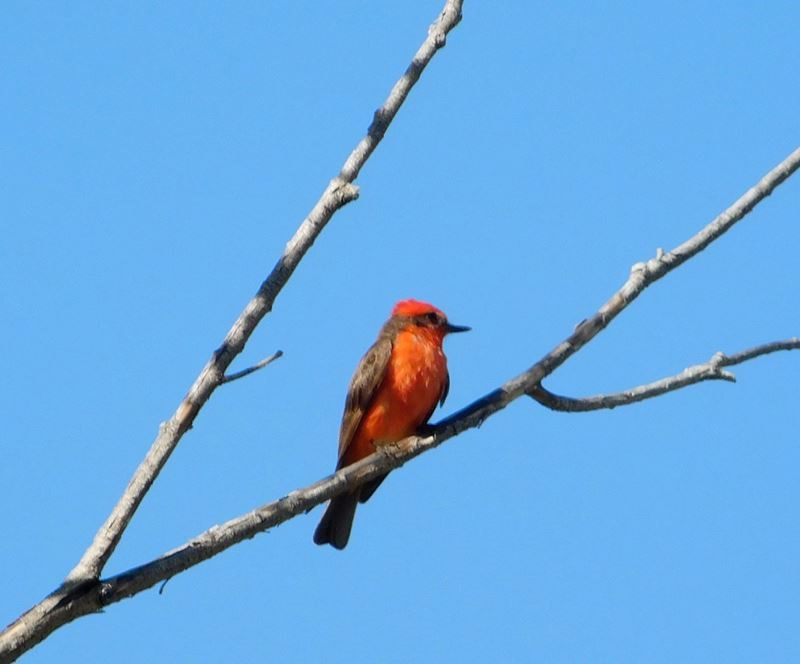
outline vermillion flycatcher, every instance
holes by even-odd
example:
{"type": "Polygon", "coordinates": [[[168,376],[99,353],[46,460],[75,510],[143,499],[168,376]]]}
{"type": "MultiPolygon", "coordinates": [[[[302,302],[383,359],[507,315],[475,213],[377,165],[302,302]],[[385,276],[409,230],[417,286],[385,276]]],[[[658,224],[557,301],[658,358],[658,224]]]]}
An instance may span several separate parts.
{"type": "MultiPolygon", "coordinates": [[[[437,405],[444,402],[449,388],[447,361],[442,348],[444,337],[450,333],[468,331],[470,327],[451,325],[441,310],[427,303],[409,299],[396,304],[389,319],[382,328],[376,341],[363,357],[350,382],[340,431],[337,471],[375,452],[377,446],[398,441],[415,433],[430,417],[437,405]]],[[[366,502],[385,478],[385,474],[332,499],[314,534],[314,542],[342,549],[347,545],[357,504],[366,502]]]]}

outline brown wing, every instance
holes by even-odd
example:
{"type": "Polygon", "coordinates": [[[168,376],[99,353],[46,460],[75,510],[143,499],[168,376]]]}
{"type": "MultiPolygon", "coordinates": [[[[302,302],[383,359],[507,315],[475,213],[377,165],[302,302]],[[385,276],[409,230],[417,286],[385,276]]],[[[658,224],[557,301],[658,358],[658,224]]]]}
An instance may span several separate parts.
{"type": "MultiPolygon", "coordinates": [[[[441,394],[439,401],[439,406],[443,405],[446,399],[449,392],[450,381],[449,376],[449,372],[446,372],[441,394]]],[[[432,410],[428,416],[429,418],[433,411],[432,410]]]]}
{"type": "Polygon", "coordinates": [[[354,374],[348,389],[343,417],[340,430],[339,445],[339,461],[343,457],[351,441],[362,418],[385,375],[393,347],[392,335],[382,332],[377,341],[362,358],[354,374]]]}
{"type": "Polygon", "coordinates": [[[437,406],[441,406],[444,403],[449,391],[449,386],[450,382],[449,377],[449,372],[447,372],[443,383],[441,393],[439,398],[437,402],[434,402],[434,404],[429,411],[421,424],[426,424],[432,415],[435,410],[437,406]]]}

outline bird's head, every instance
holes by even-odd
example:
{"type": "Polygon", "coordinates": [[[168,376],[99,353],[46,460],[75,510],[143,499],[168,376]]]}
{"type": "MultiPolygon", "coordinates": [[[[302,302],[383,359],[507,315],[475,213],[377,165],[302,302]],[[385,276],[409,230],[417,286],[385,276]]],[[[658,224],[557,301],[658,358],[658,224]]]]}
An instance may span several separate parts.
{"type": "Polygon", "coordinates": [[[406,299],[398,302],[393,308],[392,317],[402,321],[407,325],[412,325],[423,329],[443,340],[446,334],[470,331],[470,327],[450,324],[444,312],[428,303],[412,299],[406,299]]]}

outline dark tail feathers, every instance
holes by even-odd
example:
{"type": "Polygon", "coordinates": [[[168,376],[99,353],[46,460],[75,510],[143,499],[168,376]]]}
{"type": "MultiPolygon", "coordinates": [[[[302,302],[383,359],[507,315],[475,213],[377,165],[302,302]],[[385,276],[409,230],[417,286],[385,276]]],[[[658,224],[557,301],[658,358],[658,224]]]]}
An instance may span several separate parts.
{"type": "Polygon", "coordinates": [[[319,545],[328,544],[339,550],[344,549],[348,542],[359,497],[359,492],[347,493],[334,497],[330,502],[327,509],[314,533],[314,542],[319,545]]]}

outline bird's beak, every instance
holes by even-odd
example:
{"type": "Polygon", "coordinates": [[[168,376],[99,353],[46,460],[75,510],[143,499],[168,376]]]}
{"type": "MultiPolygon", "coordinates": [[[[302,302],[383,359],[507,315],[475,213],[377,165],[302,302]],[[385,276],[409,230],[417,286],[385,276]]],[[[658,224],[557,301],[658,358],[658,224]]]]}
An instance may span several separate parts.
{"type": "Polygon", "coordinates": [[[467,326],[463,326],[455,325],[448,323],[445,328],[446,333],[456,333],[470,331],[471,327],[467,326]]]}

